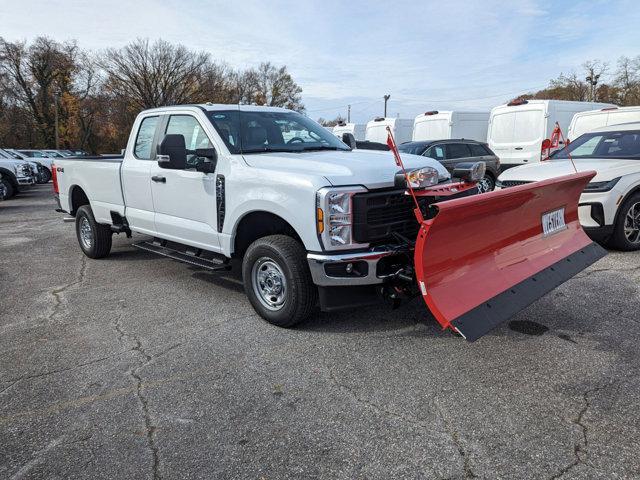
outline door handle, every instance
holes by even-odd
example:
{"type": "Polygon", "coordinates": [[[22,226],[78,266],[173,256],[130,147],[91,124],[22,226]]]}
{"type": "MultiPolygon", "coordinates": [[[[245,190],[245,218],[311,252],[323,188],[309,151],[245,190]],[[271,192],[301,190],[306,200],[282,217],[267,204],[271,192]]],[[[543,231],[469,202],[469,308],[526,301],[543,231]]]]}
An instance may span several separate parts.
{"type": "Polygon", "coordinates": [[[159,183],[166,183],[166,177],[162,176],[157,176],[157,175],[151,177],[152,181],[159,183]]]}
{"type": "Polygon", "coordinates": [[[515,150],[523,150],[523,147],[515,147],[515,150]]]}

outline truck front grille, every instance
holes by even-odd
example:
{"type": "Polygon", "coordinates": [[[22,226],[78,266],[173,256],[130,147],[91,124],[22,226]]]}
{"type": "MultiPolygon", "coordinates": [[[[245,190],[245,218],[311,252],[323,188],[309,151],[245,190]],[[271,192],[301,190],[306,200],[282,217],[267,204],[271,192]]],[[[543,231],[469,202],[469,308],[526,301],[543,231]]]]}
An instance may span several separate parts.
{"type": "MultiPolygon", "coordinates": [[[[392,232],[398,233],[413,240],[417,234],[419,226],[413,212],[414,205],[411,196],[405,195],[404,190],[393,190],[395,191],[370,192],[353,195],[353,236],[355,241],[359,243],[373,243],[393,240],[392,232]]],[[[429,202],[424,198],[421,202],[424,211],[429,202]]]]}
{"type": "Polygon", "coordinates": [[[502,188],[506,188],[527,184],[532,182],[530,181],[508,180],[507,180],[503,180],[505,181],[500,181],[502,188]]]}

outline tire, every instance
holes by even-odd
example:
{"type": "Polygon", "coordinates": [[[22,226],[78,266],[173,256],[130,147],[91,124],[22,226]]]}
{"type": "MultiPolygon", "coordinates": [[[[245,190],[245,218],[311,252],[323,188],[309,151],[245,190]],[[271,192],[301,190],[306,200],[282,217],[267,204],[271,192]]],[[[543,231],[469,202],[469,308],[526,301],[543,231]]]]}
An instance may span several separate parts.
{"type": "Polygon", "coordinates": [[[76,233],[80,247],[84,254],[90,258],[97,259],[106,257],[110,252],[112,244],[112,233],[110,226],[97,223],[89,205],[84,205],[79,207],[76,213],[76,233]]]}
{"type": "Polygon", "coordinates": [[[613,233],[609,242],[609,245],[614,248],[625,251],[631,251],[640,249],[640,191],[630,196],[622,205],[618,211],[613,233]]]}
{"type": "Polygon", "coordinates": [[[4,178],[0,180],[4,187],[4,194],[3,199],[5,200],[13,197],[17,193],[16,190],[12,184],[8,179],[4,178]]]}
{"type": "Polygon", "coordinates": [[[36,183],[41,184],[45,184],[49,182],[51,180],[52,176],[51,172],[47,167],[43,167],[39,176],[39,181],[36,183]]]}
{"type": "Polygon", "coordinates": [[[495,190],[495,181],[491,174],[485,174],[483,178],[478,182],[478,189],[479,193],[484,193],[495,190]]]}
{"type": "Polygon", "coordinates": [[[242,271],[245,291],[255,311],[268,322],[280,327],[291,327],[307,319],[313,311],[317,301],[317,289],[312,280],[306,258],[306,251],[300,243],[292,238],[284,235],[273,235],[258,239],[249,246],[243,258],[242,271]]]}

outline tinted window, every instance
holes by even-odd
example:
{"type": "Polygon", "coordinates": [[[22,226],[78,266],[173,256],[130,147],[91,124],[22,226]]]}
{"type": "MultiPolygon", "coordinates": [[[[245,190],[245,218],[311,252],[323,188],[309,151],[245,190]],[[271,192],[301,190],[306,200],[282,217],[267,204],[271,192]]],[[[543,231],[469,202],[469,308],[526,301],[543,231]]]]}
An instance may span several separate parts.
{"type": "Polygon", "coordinates": [[[483,145],[477,144],[469,144],[469,147],[471,151],[471,155],[475,157],[478,156],[484,156],[491,155],[483,145]]]}
{"type": "Polygon", "coordinates": [[[425,156],[436,159],[437,160],[444,160],[445,157],[444,148],[442,145],[436,145],[431,147],[424,153],[424,157],[425,156]]]}
{"type": "MultiPolygon", "coordinates": [[[[213,146],[210,141],[199,122],[193,117],[189,115],[174,115],[170,117],[165,134],[177,134],[182,135],[185,140],[186,149],[192,151],[201,148],[212,148],[213,146]]],[[[187,166],[193,166],[200,162],[195,154],[187,154],[187,166]]]]}
{"type": "Polygon", "coordinates": [[[153,158],[151,149],[152,149],[153,140],[159,117],[147,117],[142,120],[138,133],[134,149],[134,155],[140,159],[149,159],[153,158]]]}
{"type": "Polygon", "coordinates": [[[471,157],[471,152],[466,144],[459,144],[453,143],[446,145],[447,153],[447,159],[454,159],[467,157],[471,157]]]}
{"type": "Polygon", "coordinates": [[[399,152],[404,153],[416,155],[422,155],[425,149],[425,144],[421,143],[416,143],[411,142],[403,144],[397,146],[399,152]]]}

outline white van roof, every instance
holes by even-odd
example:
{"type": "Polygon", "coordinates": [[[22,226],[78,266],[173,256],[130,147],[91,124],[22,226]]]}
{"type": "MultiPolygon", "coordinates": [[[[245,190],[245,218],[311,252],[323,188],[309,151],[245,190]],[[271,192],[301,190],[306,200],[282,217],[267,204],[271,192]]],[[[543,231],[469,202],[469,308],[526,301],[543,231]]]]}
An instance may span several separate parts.
{"type": "Polygon", "coordinates": [[[615,105],[606,103],[577,101],[555,100],[543,100],[537,99],[523,100],[517,99],[508,103],[496,106],[497,107],[492,108],[492,114],[495,110],[502,109],[522,107],[540,106],[546,109],[552,104],[557,105],[561,105],[567,107],[575,106],[577,108],[582,108],[588,105],[594,110],[599,108],[615,107],[615,105]]]}
{"type": "Polygon", "coordinates": [[[627,131],[640,130],[640,122],[630,122],[626,123],[606,126],[594,129],[593,132],[599,132],[620,131],[627,131]]]}

